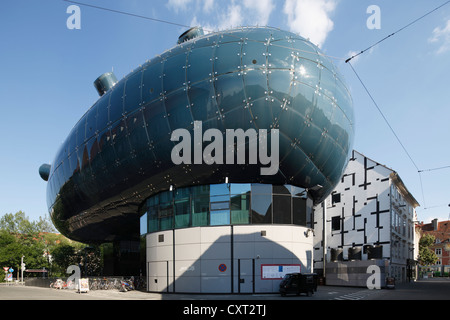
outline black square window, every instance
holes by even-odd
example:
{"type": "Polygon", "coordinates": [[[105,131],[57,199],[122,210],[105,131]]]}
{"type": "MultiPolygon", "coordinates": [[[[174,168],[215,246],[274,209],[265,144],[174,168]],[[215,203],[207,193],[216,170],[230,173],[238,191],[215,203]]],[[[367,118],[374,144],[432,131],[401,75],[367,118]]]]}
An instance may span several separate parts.
{"type": "Polygon", "coordinates": [[[334,216],[336,217],[332,217],[332,221],[331,222],[332,226],[330,227],[332,227],[332,231],[342,230],[341,229],[341,225],[340,220],[341,220],[339,216],[334,216]]]}
{"type": "Polygon", "coordinates": [[[332,194],[332,204],[339,203],[341,202],[341,194],[339,193],[334,193],[336,194],[332,194]]]}

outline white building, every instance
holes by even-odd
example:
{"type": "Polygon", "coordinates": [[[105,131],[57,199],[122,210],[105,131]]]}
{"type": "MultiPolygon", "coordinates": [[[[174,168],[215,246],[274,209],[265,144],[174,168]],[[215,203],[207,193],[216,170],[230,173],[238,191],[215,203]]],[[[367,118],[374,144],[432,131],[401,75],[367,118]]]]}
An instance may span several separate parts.
{"type": "Polygon", "coordinates": [[[323,203],[315,208],[314,219],[315,238],[314,243],[314,270],[323,275],[323,261],[325,260],[325,276],[327,284],[332,285],[366,286],[366,281],[370,275],[367,271],[367,267],[373,263],[380,267],[382,287],[386,277],[394,277],[397,282],[408,281],[415,256],[414,250],[418,249],[415,243],[415,209],[419,204],[409,192],[398,175],[395,171],[368,158],[357,151],[353,151],[352,156],[341,180],[332,193],[323,203]],[[322,215],[326,215],[325,224],[322,215]]]}

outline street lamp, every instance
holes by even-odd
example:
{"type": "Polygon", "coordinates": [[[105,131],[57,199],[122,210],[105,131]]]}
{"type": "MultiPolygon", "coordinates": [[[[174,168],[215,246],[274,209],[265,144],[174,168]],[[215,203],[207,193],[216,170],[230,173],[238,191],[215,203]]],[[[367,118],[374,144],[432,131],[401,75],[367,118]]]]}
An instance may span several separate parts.
{"type": "Polygon", "coordinates": [[[25,269],[25,263],[23,261],[24,256],[22,254],[21,261],[21,281],[23,285],[23,273],[25,269]]]}

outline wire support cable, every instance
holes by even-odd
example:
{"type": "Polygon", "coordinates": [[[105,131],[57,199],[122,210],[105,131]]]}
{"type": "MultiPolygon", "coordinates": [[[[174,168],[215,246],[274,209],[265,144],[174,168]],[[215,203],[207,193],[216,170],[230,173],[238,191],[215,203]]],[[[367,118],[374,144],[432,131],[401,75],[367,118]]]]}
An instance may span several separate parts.
{"type": "Polygon", "coordinates": [[[360,55],[374,47],[391,37],[409,27],[427,16],[438,10],[446,5],[450,3],[450,0],[449,0],[439,6],[428,12],[404,26],[396,31],[388,35],[382,39],[373,44],[367,48],[352,56],[345,61],[347,63],[351,61],[354,58],[360,55]]]}

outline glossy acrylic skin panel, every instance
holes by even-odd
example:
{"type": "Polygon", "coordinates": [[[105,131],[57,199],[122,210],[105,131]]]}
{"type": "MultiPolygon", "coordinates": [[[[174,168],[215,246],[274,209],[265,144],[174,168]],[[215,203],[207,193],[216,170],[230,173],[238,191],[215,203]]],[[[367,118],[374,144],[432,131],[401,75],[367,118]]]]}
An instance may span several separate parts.
{"type": "Polygon", "coordinates": [[[353,139],[353,108],[349,92],[331,61],[320,53],[316,46],[294,34],[276,28],[243,28],[210,34],[182,43],[152,59],[125,77],[97,101],[77,123],[58,152],[51,168],[47,191],[47,202],[55,225],[63,234],[80,241],[99,241],[129,238],[138,235],[139,223],[138,208],[149,196],[168,189],[172,185],[176,187],[222,183],[226,176],[232,182],[290,184],[306,188],[323,187],[309,192],[316,202],[327,196],[338,182],[346,166],[353,139]],[[171,151],[176,142],[170,141],[171,132],[179,127],[193,131],[193,122],[202,121],[204,131],[210,128],[225,129],[280,129],[280,171],[274,176],[261,176],[257,165],[174,165],[171,160],[171,151]]]}

